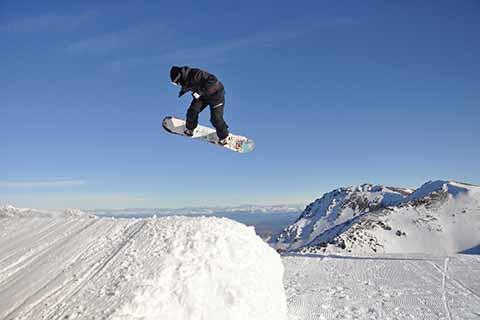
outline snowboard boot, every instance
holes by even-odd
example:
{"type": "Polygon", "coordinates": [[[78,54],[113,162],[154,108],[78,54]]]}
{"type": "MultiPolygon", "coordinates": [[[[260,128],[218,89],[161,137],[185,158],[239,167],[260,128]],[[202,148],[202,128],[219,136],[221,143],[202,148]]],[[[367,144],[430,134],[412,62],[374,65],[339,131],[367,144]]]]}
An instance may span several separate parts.
{"type": "Polygon", "coordinates": [[[231,139],[230,136],[227,136],[227,137],[218,141],[218,145],[219,144],[223,146],[227,144],[228,144],[228,143],[230,140],[231,139]]]}
{"type": "Polygon", "coordinates": [[[184,130],[184,134],[187,136],[192,137],[194,134],[193,130],[191,130],[187,128],[184,130]]]}

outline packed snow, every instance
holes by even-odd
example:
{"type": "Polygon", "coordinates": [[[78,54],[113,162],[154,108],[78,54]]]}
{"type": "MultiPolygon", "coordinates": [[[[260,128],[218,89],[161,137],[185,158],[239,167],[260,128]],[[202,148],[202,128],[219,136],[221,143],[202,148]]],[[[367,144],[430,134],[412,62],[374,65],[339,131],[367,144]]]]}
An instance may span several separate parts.
{"type": "Polygon", "coordinates": [[[282,258],[286,269],[285,282],[290,320],[358,319],[401,320],[409,319],[414,320],[422,319],[459,320],[480,319],[480,260],[478,256],[460,255],[440,257],[420,255],[348,256],[293,255],[282,258]]]}
{"type": "Polygon", "coordinates": [[[255,234],[253,229],[228,219],[216,218],[200,218],[171,217],[159,219],[85,219],[15,218],[1,219],[0,236],[0,319],[69,319],[78,318],[101,319],[260,319],[286,319],[287,307],[282,279],[284,271],[279,255],[255,234]]]}
{"type": "Polygon", "coordinates": [[[227,219],[211,218],[191,218],[173,217],[150,221],[145,225],[146,231],[141,234],[137,241],[148,243],[155,248],[144,247],[131,250],[131,254],[136,256],[135,263],[139,268],[134,272],[136,279],[144,279],[135,285],[133,301],[125,304],[113,314],[113,319],[169,319],[173,320],[192,319],[239,319],[286,319],[286,300],[282,281],[284,270],[279,255],[256,236],[253,229],[227,219]],[[147,261],[142,261],[141,257],[147,257],[147,261]]]}
{"type": "Polygon", "coordinates": [[[209,218],[174,217],[154,219],[96,219],[76,211],[74,215],[62,212],[57,214],[30,209],[19,209],[11,207],[0,208],[0,231],[0,320],[45,319],[106,319],[125,320],[178,319],[194,320],[229,319],[317,320],[324,319],[480,319],[480,257],[473,255],[457,255],[439,256],[423,254],[381,255],[330,255],[288,254],[281,257],[256,235],[252,228],[224,218],[209,218]]]}

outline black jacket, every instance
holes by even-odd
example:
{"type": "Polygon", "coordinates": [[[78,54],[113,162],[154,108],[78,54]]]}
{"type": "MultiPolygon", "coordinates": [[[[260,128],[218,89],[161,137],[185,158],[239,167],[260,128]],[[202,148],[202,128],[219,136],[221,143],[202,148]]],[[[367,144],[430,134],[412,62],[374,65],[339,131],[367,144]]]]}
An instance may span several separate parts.
{"type": "Polygon", "coordinates": [[[179,81],[182,87],[181,94],[189,91],[196,92],[202,96],[207,97],[215,95],[218,91],[224,90],[223,84],[216,78],[216,76],[205,71],[196,68],[192,68],[185,66],[181,68],[181,77],[179,81]]]}

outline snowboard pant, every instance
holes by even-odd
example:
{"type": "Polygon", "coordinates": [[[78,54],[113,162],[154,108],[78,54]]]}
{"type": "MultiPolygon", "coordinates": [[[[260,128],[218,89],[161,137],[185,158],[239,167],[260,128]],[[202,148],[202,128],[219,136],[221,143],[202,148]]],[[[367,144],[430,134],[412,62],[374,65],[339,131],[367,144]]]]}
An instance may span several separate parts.
{"type": "Polygon", "coordinates": [[[186,127],[191,130],[193,130],[197,127],[198,123],[198,119],[199,113],[203,111],[207,106],[210,106],[210,120],[212,124],[216,130],[217,135],[219,139],[223,139],[227,137],[229,133],[228,130],[228,126],[223,118],[225,101],[224,94],[224,90],[222,90],[209,97],[200,97],[200,99],[194,99],[191,104],[187,112],[187,116],[186,127]]]}

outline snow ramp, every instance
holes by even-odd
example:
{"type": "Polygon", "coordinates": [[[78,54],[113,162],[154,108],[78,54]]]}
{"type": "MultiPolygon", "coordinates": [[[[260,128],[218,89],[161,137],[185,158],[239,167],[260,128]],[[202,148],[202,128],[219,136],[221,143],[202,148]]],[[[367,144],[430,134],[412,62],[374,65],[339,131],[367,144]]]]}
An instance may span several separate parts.
{"type": "Polygon", "coordinates": [[[206,218],[171,217],[158,219],[89,219],[67,218],[63,219],[15,218],[0,219],[0,319],[104,319],[129,320],[144,319],[194,320],[286,319],[287,309],[283,280],[284,269],[279,255],[256,235],[252,228],[225,218],[206,218]]]}

